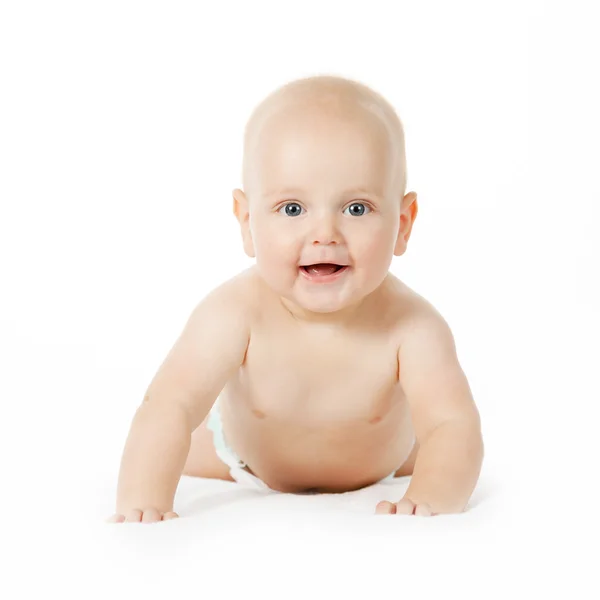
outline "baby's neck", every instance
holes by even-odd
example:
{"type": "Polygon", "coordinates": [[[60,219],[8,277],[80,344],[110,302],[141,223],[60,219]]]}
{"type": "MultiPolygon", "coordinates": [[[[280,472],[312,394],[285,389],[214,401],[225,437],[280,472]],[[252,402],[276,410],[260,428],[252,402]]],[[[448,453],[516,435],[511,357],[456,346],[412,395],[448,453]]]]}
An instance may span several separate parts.
{"type": "Polygon", "coordinates": [[[361,299],[360,302],[337,311],[319,313],[308,310],[292,302],[285,298],[280,297],[279,299],[282,306],[291,317],[298,322],[307,326],[341,327],[345,326],[354,321],[360,316],[365,299],[361,299]]]}

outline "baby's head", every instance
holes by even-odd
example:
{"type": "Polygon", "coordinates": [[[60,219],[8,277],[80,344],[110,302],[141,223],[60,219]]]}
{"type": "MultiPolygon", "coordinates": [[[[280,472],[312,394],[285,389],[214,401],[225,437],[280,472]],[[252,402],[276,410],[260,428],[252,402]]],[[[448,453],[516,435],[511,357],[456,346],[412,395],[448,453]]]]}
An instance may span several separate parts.
{"type": "Polygon", "coordinates": [[[256,269],[287,306],[306,316],[350,311],[383,283],[394,255],[403,255],[417,211],[416,193],[406,194],[406,165],[403,127],[394,110],[384,98],[363,84],[334,76],[320,76],[293,81],[273,92],[254,111],[244,131],[243,190],[234,190],[234,211],[241,225],[244,248],[247,255],[256,258],[256,269]],[[333,281],[326,283],[311,279],[301,267],[319,263],[348,265],[333,281]]]}

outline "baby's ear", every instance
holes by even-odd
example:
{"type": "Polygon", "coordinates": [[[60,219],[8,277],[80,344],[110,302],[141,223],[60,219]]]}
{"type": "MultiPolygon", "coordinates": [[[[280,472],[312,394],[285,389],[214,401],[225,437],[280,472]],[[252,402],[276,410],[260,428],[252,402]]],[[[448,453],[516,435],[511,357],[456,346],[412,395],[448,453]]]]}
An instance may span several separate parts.
{"type": "Polygon", "coordinates": [[[410,236],[412,231],[412,227],[417,215],[418,211],[417,194],[414,192],[409,192],[402,201],[398,235],[394,251],[394,256],[400,256],[405,253],[410,236]]]}
{"type": "Polygon", "coordinates": [[[242,235],[244,252],[251,258],[255,258],[255,254],[249,223],[249,218],[248,201],[243,191],[239,189],[234,189],[232,193],[233,199],[233,211],[240,225],[242,235]]]}

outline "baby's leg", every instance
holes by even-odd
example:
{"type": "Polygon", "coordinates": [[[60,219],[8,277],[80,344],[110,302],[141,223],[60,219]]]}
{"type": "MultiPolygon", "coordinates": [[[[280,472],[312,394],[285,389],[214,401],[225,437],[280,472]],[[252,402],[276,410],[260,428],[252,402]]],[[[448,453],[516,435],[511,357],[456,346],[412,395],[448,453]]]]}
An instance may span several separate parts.
{"type": "Polygon", "coordinates": [[[190,476],[210,478],[234,481],[230,474],[230,467],[223,462],[218,456],[215,450],[213,439],[213,432],[207,428],[206,424],[208,420],[208,415],[198,428],[192,433],[190,450],[182,474],[190,476]]]}

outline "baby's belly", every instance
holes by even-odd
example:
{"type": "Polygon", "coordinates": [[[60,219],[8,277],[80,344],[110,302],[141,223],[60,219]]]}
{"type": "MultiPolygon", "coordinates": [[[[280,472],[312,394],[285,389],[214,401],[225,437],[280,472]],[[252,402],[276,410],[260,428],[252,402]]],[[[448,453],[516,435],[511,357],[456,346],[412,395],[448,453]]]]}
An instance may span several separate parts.
{"type": "Polygon", "coordinates": [[[396,400],[380,419],[355,419],[335,422],[314,420],[310,423],[305,419],[265,414],[255,415],[240,398],[225,402],[222,410],[224,427],[228,442],[253,473],[273,489],[284,492],[298,493],[309,489],[327,493],[341,492],[361,488],[375,483],[399,468],[409,456],[414,440],[414,432],[405,401],[396,400]]]}

